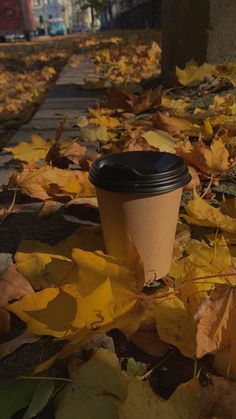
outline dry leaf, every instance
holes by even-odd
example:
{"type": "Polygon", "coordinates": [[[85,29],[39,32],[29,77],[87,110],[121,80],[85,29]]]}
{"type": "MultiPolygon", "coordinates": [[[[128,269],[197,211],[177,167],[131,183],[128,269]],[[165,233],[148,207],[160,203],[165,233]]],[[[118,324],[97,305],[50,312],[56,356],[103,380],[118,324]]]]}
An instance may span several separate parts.
{"type": "Polygon", "coordinates": [[[14,146],[15,147],[4,148],[5,151],[10,152],[14,155],[14,158],[22,161],[27,162],[37,161],[45,158],[46,155],[50,146],[50,142],[46,141],[40,136],[36,134],[32,134],[31,139],[31,143],[28,142],[20,141],[18,145],[14,146]]]}
{"type": "Polygon", "coordinates": [[[236,414],[236,384],[226,380],[224,378],[211,375],[208,378],[208,385],[205,387],[203,387],[200,399],[202,410],[204,414],[204,417],[217,418],[233,419],[236,414]]]}
{"type": "Polygon", "coordinates": [[[192,60],[186,64],[186,65],[184,69],[179,69],[181,68],[176,67],[176,75],[178,79],[179,82],[184,86],[190,86],[198,84],[208,75],[212,75],[213,74],[215,70],[215,66],[210,64],[205,63],[199,66],[192,60]]]}
{"type": "Polygon", "coordinates": [[[15,256],[17,269],[26,277],[34,288],[37,289],[54,286],[58,286],[63,283],[70,281],[74,266],[72,262],[71,250],[77,246],[85,250],[104,250],[104,244],[101,229],[97,227],[80,226],[80,228],[64,240],[53,246],[35,241],[22,241],[15,256]]]}
{"type": "Polygon", "coordinates": [[[165,131],[172,135],[176,136],[181,134],[183,132],[192,132],[196,135],[197,131],[197,127],[194,127],[193,124],[185,119],[172,116],[171,116],[167,113],[161,113],[159,112],[152,117],[153,126],[158,129],[161,130],[165,131]]]}
{"type": "Polygon", "coordinates": [[[220,209],[216,208],[212,206],[199,196],[195,190],[194,195],[192,200],[186,205],[185,209],[188,215],[180,215],[187,221],[191,224],[194,224],[202,226],[210,227],[219,228],[224,231],[230,233],[236,233],[236,219],[235,219],[223,214],[220,209]]]}
{"type": "Polygon", "coordinates": [[[34,293],[34,291],[30,284],[27,280],[21,273],[17,271],[15,265],[12,265],[1,275],[0,280],[0,306],[7,306],[9,301],[20,298],[25,295],[32,294],[34,293]]]}
{"type": "Polygon", "coordinates": [[[168,152],[173,153],[177,152],[175,150],[176,141],[171,135],[164,131],[158,130],[154,131],[148,131],[142,134],[142,137],[147,141],[149,145],[158,149],[163,152],[168,152]]]}
{"type": "Polygon", "coordinates": [[[196,354],[199,359],[207,353],[211,353],[224,348],[225,347],[230,346],[230,352],[229,356],[231,367],[231,372],[235,381],[236,377],[236,358],[235,354],[236,348],[235,327],[236,315],[236,288],[226,284],[222,285],[217,285],[210,295],[209,299],[204,301],[198,312],[199,320],[197,333],[196,337],[197,341],[197,349],[196,354]]]}
{"type": "Polygon", "coordinates": [[[74,198],[77,196],[95,196],[95,190],[93,186],[89,181],[87,172],[73,171],[68,171],[57,168],[54,168],[50,166],[45,166],[38,169],[31,166],[25,166],[23,171],[19,174],[13,173],[10,179],[9,184],[12,186],[17,186],[23,194],[28,195],[33,198],[37,198],[41,200],[47,200],[51,198],[59,200],[74,198]]]}

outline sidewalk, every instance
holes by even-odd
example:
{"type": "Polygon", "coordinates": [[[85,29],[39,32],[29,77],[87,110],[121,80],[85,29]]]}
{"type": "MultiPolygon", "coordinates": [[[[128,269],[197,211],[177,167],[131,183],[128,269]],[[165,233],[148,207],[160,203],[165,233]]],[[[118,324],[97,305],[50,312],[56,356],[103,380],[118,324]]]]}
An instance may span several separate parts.
{"type": "MultiPolygon", "coordinates": [[[[41,106],[36,112],[30,122],[21,126],[21,127],[9,142],[8,146],[13,146],[22,141],[30,142],[32,133],[40,134],[45,139],[49,139],[55,137],[55,130],[59,125],[63,118],[67,117],[67,126],[61,138],[74,138],[78,137],[79,129],[75,126],[76,120],[80,114],[87,115],[87,107],[93,107],[98,100],[101,100],[104,95],[104,91],[91,91],[83,89],[84,79],[95,81],[99,78],[95,70],[95,65],[90,61],[81,55],[80,60],[80,64],[75,68],[70,67],[68,64],[64,67],[56,83],[49,93],[41,106]]],[[[8,182],[9,176],[16,170],[16,166],[11,163],[12,158],[11,154],[2,152],[0,155],[0,184],[5,186],[8,182]]]]}

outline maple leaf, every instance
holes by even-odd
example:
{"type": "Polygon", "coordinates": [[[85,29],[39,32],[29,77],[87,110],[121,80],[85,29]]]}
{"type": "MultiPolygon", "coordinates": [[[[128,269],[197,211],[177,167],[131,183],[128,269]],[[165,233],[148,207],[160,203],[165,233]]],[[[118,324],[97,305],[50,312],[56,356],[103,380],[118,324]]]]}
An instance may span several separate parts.
{"type": "Polygon", "coordinates": [[[179,82],[184,86],[190,86],[198,84],[208,75],[212,75],[213,74],[215,70],[215,66],[210,64],[205,63],[199,66],[192,60],[186,64],[186,65],[184,69],[179,69],[181,68],[176,67],[176,75],[178,79],[179,82]]]}
{"type": "Polygon", "coordinates": [[[23,161],[28,162],[37,161],[45,158],[46,155],[50,146],[50,142],[46,141],[40,136],[36,134],[32,134],[31,139],[31,143],[20,141],[20,143],[14,147],[4,148],[4,151],[11,152],[14,156],[14,158],[23,161]]]}
{"type": "Polygon", "coordinates": [[[188,164],[199,170],[202,174],[209,175],[213,172],[214,173],[218,173],[226,171],[229,167],[229,153],[221,139],[216,138],[213,141],[209,149],[200,139],[192,145],[188,140],[180,141],[176,146],[176,151],[186,162],[188,164]]]}
{"type": "Polygon", "coordinates": [[[30,284],[24,276],[19,272],[18,273],[14,265],[8,268],[0,277],[0,307],[7,306],[9,301],[21,298],[22,296],[34,293],[34,291],[30,284]]]}
{"type": "Polygon", "coordinates": [[[185,209],[188,215],[180,215],[191,224],[195,224],[201,226],[211,227],[218,228],[226,232],[235,234],[236,230],[236,220],[227,215],[223,214],[220,209],[214,207],[210,205],[207,201],[203,199],[198,195],[196,191],[194,191],[193,198],[185,207],[185,209]]]}
{"type": "Polygon", "coordinates": [[[53,246],[47,244],[29,240],[21,242],[15,256],[17,270],[22,273],[36,290],[54,285],[54,286],[58,286],[63,283],[64,284],[70,281],[73,274],[73,268],[75,267],[72,262],[72,248],[78,246],[85,250],[104,250],[104,244],[101,229],[96,227],[80,226],[72,235],[61,241],[57,244],[53,246]]]}
{"type": "Polygon", "coordinates": [[[96,117],[89,120],[90,124],[101,125],[103,125],[111,129],[117,128],[120,124],[119,120],[118,119],[111,116],[106,112],[105,113],[103,109],[93,109],[89,108],[89,113],[96,117]]]}
{"type": "Polygon", "coordinates": [[[137,378],[128,376],[128,374],[121,370],[117,357],[112,353],[103,349],[98,349],[91,359],[76,370],[71,372],[72,382],[65,387],[57,396],[54,403],[56,418],[70,417],[88,419],[95,415],[103,418],[130,419],[136,418],[141,419],[145,416],[149,419],[154,419],[159,417],[165,419],[170,419],[191,418],[196,419],[199,417],[201,410],[199,403],[199,399],[201,395],[201,387],[197,378],[179,386],[173,395],[166,401],[162,399],[154,393],[148,383],[137,378]]]}
{"type": "Polygon", "coordinates": [[[174,135],[179,135],[183,132],[187,133],[191,133],[192,135],[196,135],[199,129],[198,126],[194,126],[192,123],[187,120],[182,118],[178,118],[174,116],[171,116],[167,113],[160,113],[160,112],[155,114],[152,118],[153,126],[158,129],[160,130],[167,131],[169,134],[174,135]]]}
{"type": "Polygon", "coordinates": [[[214,173],[226,171],[229,167],[229,153],[225,146],[220,138],[213,140],[213,141],[210,147],[210,149],[205,148],[204,150],[203,148],[203,154],[206,160],[206,164],[214,173]]]}
{"type": "Polygon", "coordinates": [[[188,254],[187,256],[177,261],[173,262],[170,273],[170,276],[175,277],[175,287],[178,292],[178,296],[191,311],[194,314],[204,298],[206,298],[209,290],[214,288],[215,283],[236,283],[236,277],[227,277],[227,273],[232,272],[233,266],[233,260],[226,242],[223,236],[212,241],[210,245],[203,241],[192,240],[186,245],[185,250],[188,254]]]}
{"type": "Polygon", "coordinates": [[[235,381],[236,377],[236,360],[235,355],[236,345],[235,332],[236,310],[236,288],[227,284],[217,285],[210,295],[209,299],[205,300],[198,311],[199,319],[196,338],[197,342],[197,347],[196,354],[199,359],[207,353],[212,353],[225,347],[230,346],[230,352],[229,356],[231,367],[231,371],[235,381]]]}
{"type": "Polygon", "coordinates": [[[50,335],[64,339],[74,335],[76,336],[86,334],[90,337],[99,331],[109,330],[116,319],[120,317],[132,309],[137,302],[140,289],[136,282],[135,277],[127,267],[123,267],[123,264],[115,259],[100,252],[86,252],[79,249],[74,249],[72,253],[73,260],[76,264],[75,268],[69,282],[64,284],[59,288],[47,288],[39,292],[34,294],[29,298],[26,296],[11,305],[9,309],[16,314],[27,323],[28,330],[33,333],[50,335]],[[61,310],[62,305],[65,308],[61,310]]]}
{"type": "Polygon", "coordinates": [[[54,168],[50,166],[44,166],[38,169],[38,168],[29,165],[24,167],[23,171],[18,174],[14,172],[9,181],[9,185],[18,187],[22,193],[41,200],[46,200],[52,198],[60,200],[61,199],[75,198],[77,196],[92,196],[96,194],[93,185],[88,181],[88,172],[73,171],[68,171],[57,168],[54,168]]]}

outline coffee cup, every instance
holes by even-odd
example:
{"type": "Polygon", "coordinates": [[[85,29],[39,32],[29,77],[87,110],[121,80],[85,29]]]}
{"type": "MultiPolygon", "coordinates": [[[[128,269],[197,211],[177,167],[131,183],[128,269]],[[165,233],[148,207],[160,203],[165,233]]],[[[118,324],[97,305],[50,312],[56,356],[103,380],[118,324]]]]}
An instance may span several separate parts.
{"type": "Polygon", "coordinates": [[[132,245],[136,247],[144,266],[145,282],[148,283],[166,276],[170,269],[182,189],[192,179],[184,162],[178,155],[157,151],[133,151],[110,154],[95,160],[90,170],[89,177],[91,182],[95,185],[105,244],[107,253],[121,260],[127,259],[132,245]]]}

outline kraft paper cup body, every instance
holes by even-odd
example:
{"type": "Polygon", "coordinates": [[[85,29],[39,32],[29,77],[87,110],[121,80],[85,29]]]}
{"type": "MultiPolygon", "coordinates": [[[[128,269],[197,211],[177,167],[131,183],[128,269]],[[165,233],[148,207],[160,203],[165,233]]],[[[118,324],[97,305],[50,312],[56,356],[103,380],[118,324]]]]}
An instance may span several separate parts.
{"type": "Polygon", "coordinates": [[[134,244],[144,265],[145,278],[145,282],[148,283],[165,276],[170,271],[174,240],[176,229],[181,196],[182,188],[176,190],[165,194],[152,196],[143,196],[131,194],[113,192],[96,188],[100,215],[107,253],[116,257],[121,260],[125,260],[130,251],[130,244],[134,244]]]}
{"type": "Polygon", "coordinates": [[[121,260],[128,260],[131,245],[135,246],[144,265],[146,283],[164,277],[170,269],[182,189],[191,179],[184,161],[178,156],[167,153],[148,151],[129,152],[117,153],[105,156],[95,161],[90,169],[90,181],[95,185],[96,189],[100,214],[106,249],[109,254],[121,260]]]}

